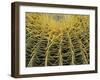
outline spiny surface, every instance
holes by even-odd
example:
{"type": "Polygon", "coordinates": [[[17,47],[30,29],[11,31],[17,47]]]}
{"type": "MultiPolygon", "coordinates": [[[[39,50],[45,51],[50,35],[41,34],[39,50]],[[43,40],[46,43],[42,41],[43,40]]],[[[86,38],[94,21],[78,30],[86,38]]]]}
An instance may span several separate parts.
{"type": "Polygon", "coordinates": [[[60,14],[42,13],[35,13],[27,12],[26,15],[26,67],[30,67],[47,66],[51,66],[68,65],[74,65],[89,64],[89,16],[87,15],[83,15],[65,14],[60,14]]]}

